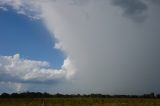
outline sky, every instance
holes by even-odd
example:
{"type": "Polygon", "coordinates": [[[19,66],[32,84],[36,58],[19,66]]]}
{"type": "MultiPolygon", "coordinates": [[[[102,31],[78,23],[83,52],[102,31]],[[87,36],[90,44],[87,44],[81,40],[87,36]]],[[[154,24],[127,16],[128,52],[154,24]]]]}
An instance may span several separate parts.
{"type": "Polygon", "coordinates": [[[6,11],[1,11],[0,29],[2,29],[0,32],[1,40],[0,38],[1,45],[0,43],[1,49],[0,53],[3,57],[3,55],[12,55],[18,53],[22,55],[25,58],[37,60],[44,60],[49,62],[53,67],[58,68],[63,64],[64,55],[60,50],[53,48],[54,45],[56,41],[56,39],[52,39],[51,35],[48,31],[39,20],[35,20],[35,21],[30,19],[25,16],[16,14],[15,11],[11,10],[6,11]]]}
{"type": "Polygon", "coordinates": [[[9,92],[38,91],[42,92],[71,94],[76,93],[86,94],[91,93],[116,94],[141,94],[151,92],[160,93],[160,80],[159,76],[160,72],[160,46],[160,35],[160,12],[159,14],[160,4],[159,0],[0,0],[0,79],[0,92],[9,92]]]}

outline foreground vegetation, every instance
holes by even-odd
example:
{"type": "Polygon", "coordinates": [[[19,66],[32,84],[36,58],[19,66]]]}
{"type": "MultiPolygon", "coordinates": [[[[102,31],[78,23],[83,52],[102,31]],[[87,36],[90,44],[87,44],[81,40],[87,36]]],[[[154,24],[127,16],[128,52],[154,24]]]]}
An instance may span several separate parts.
{"type": "Polygon", "coordinates": [[[83,97],[76,97],[72,98],[4,98],[0,99],[0,106],[160,106],[160,99],[152,99],[134,98],[101,98],[83,97]]]}
{"type": "Polygon", "coordinates": [[[27,92],[23,93],[16,93],[10,94],[4,93],[0,95],[0,106],[160,106],[160,95],[156,95],[153,93],[141,95],[137,96],[138,95],[106,95],[98,94],[82,95],[76,94],[78,95],[68,95],[58,94],[52,95],[47,93],[43,93],[37,92],[39,93],[30,92],[27,92]]]}

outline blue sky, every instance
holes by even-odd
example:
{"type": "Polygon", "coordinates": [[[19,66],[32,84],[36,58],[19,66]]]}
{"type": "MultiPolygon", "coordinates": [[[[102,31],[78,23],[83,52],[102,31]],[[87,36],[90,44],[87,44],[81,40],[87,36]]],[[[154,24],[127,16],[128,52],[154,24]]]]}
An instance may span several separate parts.
{"type": "Polygon", "coordinates": [[[0,55],[12,55],[18,53],[20,54],[22,58],[26,58],[28,59],[35,60],[46,61],[50,63],[51,67],[58,69],[60,68],[63,63],[63,61],[65,57],[62,51],[54,48],[54,43],[55,45],[56,40],[51,38],[51,36],[47,29],[45,28],[40,20],[32,20],[27,17],[23,15],[18,14],[14,11],[10,9],[11,10],[5,11],[0,11],[0,55]]]}

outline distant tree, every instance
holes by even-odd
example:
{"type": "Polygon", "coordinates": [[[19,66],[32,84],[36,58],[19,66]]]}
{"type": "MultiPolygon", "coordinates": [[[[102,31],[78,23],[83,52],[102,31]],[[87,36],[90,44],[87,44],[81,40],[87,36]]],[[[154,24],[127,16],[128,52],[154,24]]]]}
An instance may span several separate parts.
{"type": "Polygon", "coordinates": [[[150,92],[150,97],[153,98],[155,97],[155,95],[153,91],[151,94],[150,92]]]}
{"type": "Polygon", "coordinates": [[[57,97],[63,97],[65,95],[58,93],[54,95],[57,97]]]}
{"type": "Polygon", "coordinates": [[[44,98],[57,97],[64,98],[79,97],[86,97],[101,98],[160,98],[160,94],[157,94],[155,97],[155,94],[153,92],[148,94],[140,95],[142,96],[138,95],[112,95],[96,94],[91,94],[85,95],[87,94],[82,95],[78,94],[64,94],[66,95],[58,93],[54,95],[52,95],[48,93],[44,92],[45,93],[37,92],[24,92],[22,93],[14,93],[10,94],[6,93],[2,93],[0,96],[2,98],[11,98],[9,97],[16,98],[44,98]]]}
{"type": "Polygon", "coordinates": [[[155,94],[153,92],[149,94],[145,94],[142,96],[140,97],[147,98],[154,98],[155,96],[155,94]]]}
{"type": "Polygon", "coordinates": [[[156,97],[159,98],[160,98],[160,94],[157,94],[156,97]]]}
{"type": "Polygon", "coordinates": [[[2,93],[1,96],[3,98],[7,98],[11,96],[7,93],[2,93]]]}

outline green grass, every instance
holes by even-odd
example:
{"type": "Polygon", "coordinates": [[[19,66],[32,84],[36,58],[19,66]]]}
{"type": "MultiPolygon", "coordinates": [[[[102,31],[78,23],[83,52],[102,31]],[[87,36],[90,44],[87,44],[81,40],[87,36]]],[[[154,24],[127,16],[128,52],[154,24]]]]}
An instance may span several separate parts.
{"type": "Polygon", "coordinates": [[[160,99],[149,99],[135,98],[137,99],[131,98],[94,98],[78,97],[80,98],[77,97],[73,98],[41,98],[29,98],[16,98],[4,99],[0,99],[0,106],[160,106],[160,99]]]}

